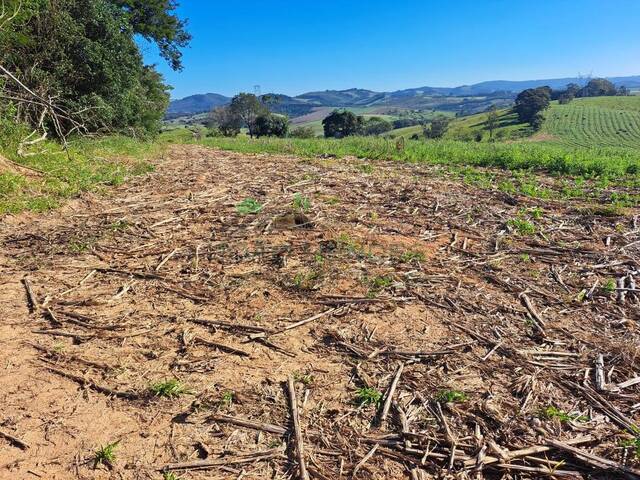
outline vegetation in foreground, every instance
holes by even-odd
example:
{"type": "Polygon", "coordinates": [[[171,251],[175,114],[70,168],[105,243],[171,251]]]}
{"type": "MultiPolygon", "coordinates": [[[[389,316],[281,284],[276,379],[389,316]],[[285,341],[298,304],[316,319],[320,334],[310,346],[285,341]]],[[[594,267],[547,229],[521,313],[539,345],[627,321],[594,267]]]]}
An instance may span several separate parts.
{"type": "MultiPolygon", "coordinates": [[[[574,175],[589,178],[602,177],[632,180],[640,178],[640,157],[635,149],[613,148],[576,148],[532,142],[510,143],[477,143],[445,140],[433,141],[417,141],[407,140],[403,145],[394,140],[377,137],[349,137],[341,139],[325,139],[269,138],[251,139],[240,136],[235,138],[215,137],[203,138],[200,142],[206,146],[245,153],[265,153],[288,154],[306,157],[341,157],[352,156],[374,160],[392,160],[439,165],[494,167],[512,170],[529,170],[558,175],[574,175]]],[[[179,130],[166,133],[163,138],[175,141],[191,141],[191,133],[179,130]]]]}
{"type": "Polygon", "coordinates": [[[74,197],[83,192],[121,184],[129,177],[149,172],[154,168],[148,158],[161,152],[165,144],[161,141],[144,141],[122,136],[110,136],[97,139],[86,138],[71,141],[68,151],[64,151],[58,143],[52,141],[38,145],[38,151],[30,156],[22,158],[17,155],[14,143],[4,138],[0,154],[9,160],[8,168],[0,169],[0,215],[8,213],[16,213],[26,210],[41,212],[57,207],[64,200],[74,197]]]}

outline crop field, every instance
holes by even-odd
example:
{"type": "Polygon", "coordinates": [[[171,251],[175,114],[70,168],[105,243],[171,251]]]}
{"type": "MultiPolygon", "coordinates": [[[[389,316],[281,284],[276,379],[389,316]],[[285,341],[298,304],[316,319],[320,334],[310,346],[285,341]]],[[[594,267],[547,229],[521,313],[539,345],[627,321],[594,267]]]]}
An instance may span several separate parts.
{"type": "MultiPolygon", "coordinates": [[[[338,479],[472,478],[501,479],[515,471],[521,477],[622,478],[639,474],[639,391],[637,260],[640,250],[639,208],[604,210],[583,198],[545,199],[459,181],[437,165],[322,155],[304,157],[226,152],[197,145],[174,145],[153,161],[155,171],[99,193],[86,193],[51,214],[1,217],[0,239],[1,308],[0,397],[4,419],[0,425],[0,478],[83,478],[88,480],[135,478],[175,480],[293,478],[338,479]]],[[[557,179],[541,175],[534,185],[552,185],[557,179]]],[[[508,173],[495,169],[495,185],[508,173]]]]}
{"type": "Polygon", "coordinates": [[[552,141],[571,146],[588,147],[624,147],[636,149],[640,148],[640,97],[635,96],[627,97],[604,97],[577,99],[566,105],[553,104],[546,114],[546,120],[543,127],[543,131],[553,137],[552,141]]]}
{"type": "MultiPolygon", "coordinates": [[[[615,178],[623,176],[629,181],[635,181],[640,173],[640,155],[636,149],[626,148],[576,148],[536,142],[502,143],[481,143],[446,140],[438,141],[417,141],[407,140],[403,148],[398,149],[396,140],[377,137],[349,137],[341,140],[329,139],[283,139],[273,138],[251,139],[244,137],[230,138],[214,137],[203,140],[203,144],[220,149],[248,153],[270,153],[295,155],[307,157],[326,156],[344,157],[351,156],[374,160],[394,160],[412,163],[481,167],[497,167],[507,170],[529,170],[555,174],[582,176],[590,178],[600,176],[615,178]]],[[[180,132],[166,134],[179,141],[180,132]]]]}

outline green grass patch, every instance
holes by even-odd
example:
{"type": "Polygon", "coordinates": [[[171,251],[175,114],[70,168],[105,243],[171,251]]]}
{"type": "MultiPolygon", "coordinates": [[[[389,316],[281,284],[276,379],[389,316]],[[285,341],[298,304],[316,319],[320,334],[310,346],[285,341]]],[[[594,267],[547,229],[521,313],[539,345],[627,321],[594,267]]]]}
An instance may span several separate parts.
{"type": "Polygon", "coordinates": [[[154,170],[148,159],[162,151],[166,144],[164,140],[150,141],[143,141],[121,136],[76,139],[70,142],[68,152],[63,151],[58,143],[50,141],[39,144],[32,153],[36,154],[24,158],[17,156],[17,143],[23,134],[14,134],[9,138],[0,136],[0,153],[9,159],[19,164],[39,171],[41,174],[24,174],[20,170],[0,172],[0,215],[8,213],[18,213],[25,210],[41,212],[55,208],[68,199],[76,197],[83,192],[95,190],[108,186],[120,185],[129,177],[146,173],[154,170]]]}
{"type": "Polygon", "coordinates": [[[630,448],[637,459],[640,459],[640,436],[639,436],[632,439],[624,440],[620,443],[621,446],[625,448],[630,448]]]}
{"type": "Polygon", "coordinates": [[[554,406],[548,406],[540,410],[539,415],[541,418],[550,420],[551,419],[557,419],[563,422],[577,421],[581,422],[585,422],[589,419],[587,417],[575,414],[570,414],[554,406]]]}
{"type": "Polygon", "coordinates": [[[263,209],[263,205],[256,200],[252,198],[247,198],[238,204],[236,207],[237,212],[243,215],[253,214],[257,214],[263,209]]]}
{"type": "Polygon", "coordinates": [[[171,398],[175,398],[181,396],[181,395],[190,393],[187,387],[179,381],[175,379],[171,379],[160,382],[151,385],[150,388],[151,393],[158,397],[171,398]]]}
{"type": "Polygon", "coordinates": [[[534,235],[536,232],[536,228],[534,224],[530,221],[519,218],[515,219],[510,219],[508,222],[508,226],[512,228],[518,235],[525,236],[534,235]]]}
{"type": "MultiPolygon", "coordinates": [[[[245,153],[266,153],[294,155],[304,157],[333,156],[340,158],[351,156],[372,160],[378,159],[438,165],[449,165],[487,167],[495,167],[503,169],[536,171],[562,175],[578,175],[588,178],[606,176],[612,179],[629,176],[639,180],[640,156],[636,148],[579,148],[535,142],[493,143],[481,143],[450,140],[428,141],[406,141],[404,149],[397,150],[395,140],[377,137],[350,137],[343,139],[288,139],[268,138],[252,139],[245,137],[230,138],[214,137],[203,139],[200,143],[214,148],[245,153]]],[[[546,193],[541,190],[535,194],[543,197],[546,193]]],[[[184,137],[183,141],[192,141],[184,137]]]]}
{"type": "Polygon", "coordinates": [[[293,209],[296,211],[306,213],[310,211],[311,207],[311,202],[309,198],[305,197],[298,193],[296,193],[294,197],[293,204],[293,209]]]}
{"type": "Polygon", "coordinates": [[[467,402],[468,398],[467,394],[461,391],[455,390],[440,390],[436,395],[436,400],[442,403],[460,403],[467,402]]]}
{"type": "Polygon", "coordinates": [[[356,402],[359,406],[378,405],[382,398],[382,393],[374,388],[370,387],[364,387],[356,390],[356,402]]]}
{"type": "Polygon", "coordinates": [[[115,463],[116,457],[115,451],[119,444],[119,441],[117,441],[100,447],[95,451],[94,456],[94,468],[100,465],[104,465],[110,467],[115,463]]]}

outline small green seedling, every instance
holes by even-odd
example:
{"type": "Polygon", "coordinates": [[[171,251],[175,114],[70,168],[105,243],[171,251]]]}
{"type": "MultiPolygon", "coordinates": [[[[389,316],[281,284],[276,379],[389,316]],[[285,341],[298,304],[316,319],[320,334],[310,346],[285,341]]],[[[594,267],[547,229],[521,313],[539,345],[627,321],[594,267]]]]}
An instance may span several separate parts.
{"type": "Polygon", "coordinates": [[[357,390],[356,395],[356,403],[361,407],[369,405],[378,405],[382,399],[382,395],[379,391],[374,388],[370,387],[364,387],[357,390]]]}
{"type": "Polygon", "coordinates": [[[228,408],[233,404],[234,398],[234,393],[230,391],[227,391],[222,394],[220,405],[223,407],[228,408]]]}
{"type": "Polygon", "coordinates": [[[534,224],[526,220],[520,219],[512,219],[508,221],[508,226],[515,230],[518,234],[523,236],[532,235],[536,234],[536,228],[534,224]]]}
{"type": "Polygon", "coordinates": [[[153,394],[159,397],[171,398],[175,398],[181,395],[190,393],[188,389],[179,381],[175,379],[171,379],[165,381],[156,383],[150,386],[150,390],[153,394]]]}
{"type": "Polygon", "coordinates": [[[575,414],[569,414],[562,410],[554,406],[549,406],[540,410],[539,414],[541,418],[548,419],[548,420],[556,418],[563,422],[577,421],[581,422],[585,422],[589,419],[587,417],[575,414]]]}
{"type": "Polygon", "coordinates": [[[543,215],[543,210],[539,207],[532,207],[534,208],[529,209],[528,214],[534,219],[538,220],[542,219],[543,215]]]}
{"type": "Polygon", "coordinates": [[[608,279],[603,288],[604,288],[605,291],[610,293],[615,291],[616,287],[616,281],[613,279],[608,279]]]}
{"type": "Polygon", "coordinates": [[[426,257],[425,257],[424,253],[415,251],[406,251],[401,255],[400,260],[404,263],[411,263],[415,261],[420,262],[425,261],[426,257]]]}
{"type": "Polygon", "coordinates": [[[371,164],[367,163],[361,165],[359,165],[358,168],[362,173],[369,174],[373,173],[374,169],[374,168],[371,164]]]}
{"type": "Polygon", "coordinates": [[[163,475],[163,480],[180,480],[182,479],[175,474],[176,473],[170,472],[164,472],[163,475]]]}
{"type": "Polygon", "coordinates": [[[393,281],[392,277],[386,276],[375,276],[371,281],[371,285],[373,289],[380,290],[386,288],[392,285],[393,281]]]}
{"type": "Polygon", "coordinates": [[[442,403],[462,403],[468,400],[467,396],[464,392],[455,390],[443,390],[438,392],[436,396],[436,400],[442,403]]]}
{"type": "Polygon", "coordinates": [[[625,448],[629,448],[632,449],[634,454],[636,458],[640,459],[640,436],[639,436],[632,439],[624,440],[621,442],[621,446],[625,448]]]}
{"type": "Polygon", "coordinates": [[[307,197],[303,197],[300,193],[296,193],[294,197],[293,206],[294,210],[301,212],[306,213],[311,209],[311,202],[307,197]]]}
{"type": "Polygon", "coordinates": [[[309,374],[305,374],[301,372],[295,372],[294,375],[294,380],[298,381],[306,386],[313,384],[314,380],[315,380],[313,375],[309,374]]]}
{"type": "Polygon", "coordinates": [[[245,215],[250,214],[257,214],[263,209],[263,205],[256,200],[252,198],[247,198],[240,203],[236,206],[236,210],[241,214],[245,215]]]}
{"type": "Polygon", "coordinates": [[[129,223],[125,220],[119,220],[111,224],[110,228],[113,232],[122,231],[128,228],[129,227],[129,223]]]}
{"type": "Polygon", "coordinates": [[[94,458],[94,468],[100,465],[104,465],[110,467],[112,467],[116,459],[115,450],[119,444],[119,440],[101,447],[95,451],[94,458]]]}
{"type": "Polygon", "coordinates": [[[301,290],[312,290],[315,286],[319,276],[317,272],[304,272],[298,273],[294,276],[293,281],[293,285],[296,289],[301,290]]]}

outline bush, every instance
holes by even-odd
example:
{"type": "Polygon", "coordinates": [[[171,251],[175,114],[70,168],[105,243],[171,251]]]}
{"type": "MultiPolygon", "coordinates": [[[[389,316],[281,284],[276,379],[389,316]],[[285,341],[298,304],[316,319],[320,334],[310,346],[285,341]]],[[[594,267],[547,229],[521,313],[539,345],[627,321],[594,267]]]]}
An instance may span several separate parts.
{"type": "Polygon", "coordinates": [[[314,138],[316,136],[313,128],[308,126],[302,126],[293,129],[289,135],[293,138],[307,139],[314,138]]]}
{"type": "Polygon", "coordinates": [[[380,117],[372,117],[368,119],[363,121],[361,132],[362,134],[367,136],[372,135],[380,135],[387,132],[393,130],[393,124],[390,122],[380,117]]]}
{"type": "Polygon", "coordinates": [[[450,119],[444,116],[440,116],[435,118],[430,122],[429,126],[425,127],[424,132],[424,137],[432,139],[437,139],[442,138],[447,131],[449,127],[450,119]]]}
{"type": "Polygon", "coordinates": [[[282,138],[287,136],[289,125],[289,121],[287,117],[275,114],[264,114],[257,117],[255,121],[255,135],[258,137],[269,136],[273,136],[282,138]]]}

